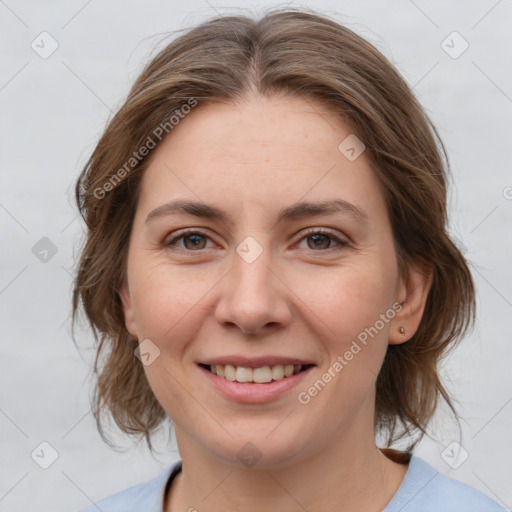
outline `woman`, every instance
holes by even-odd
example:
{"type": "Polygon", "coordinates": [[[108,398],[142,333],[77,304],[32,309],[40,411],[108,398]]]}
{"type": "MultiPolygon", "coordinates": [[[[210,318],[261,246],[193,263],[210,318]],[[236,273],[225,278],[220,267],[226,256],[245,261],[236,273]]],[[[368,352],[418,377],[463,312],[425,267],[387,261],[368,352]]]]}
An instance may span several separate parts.
{"type": "Polygon", "coordinates": [[[81,304],[99,341],[95,367],[98,377],[94,412],[101,432],[101,412],[108,412],[126,434],[144,436],[151,449],[151,434],[168,416],[174,424],[181,461],[153,480],[111,496],[84,510],[157,512],[251,510],[436,511],[490,512],[506,510],[477,490],[440,474],[412,452],[434,414],[440,395],[456,413],[438,374],[438,361],[466,332],[474,316],[474,287],[467,263],[446,232],[447,165],[437,132],[397,71],[373,46],[333,20],[302,10],[275,10],[256,21],[245,17],[220,17],[200,25],[169,44],[145,68],[99,142],[77,183],[77,201],[88,228],[74,288],[74,313],[81,304]],[[407,451],[391,450],[392,443],[409,435],[407,451]],[[386,437],[387,447],[376,447],[376,434],[386,437]]]}

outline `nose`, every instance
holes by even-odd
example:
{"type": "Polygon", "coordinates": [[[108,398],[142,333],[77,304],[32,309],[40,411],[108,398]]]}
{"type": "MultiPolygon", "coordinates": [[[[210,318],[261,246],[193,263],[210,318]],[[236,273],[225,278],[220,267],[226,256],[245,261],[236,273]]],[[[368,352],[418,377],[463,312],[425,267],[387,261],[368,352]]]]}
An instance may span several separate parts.
{"type": "Polygon", "coordinates": [[[292,317],[290,297],[290,291],[277,271],[270,267],[271,261],[266,255],[269,251],[264,251],[258,258],[250,263],[238,254],[234,254],[234,261],[231,269],[222,281],[219,298],[215,312],[216,320],[225,327],[238,327],[244,334],[259,335],[268,334],[270,330],[274,330],[285,327],[290,323],[292,317]]]}

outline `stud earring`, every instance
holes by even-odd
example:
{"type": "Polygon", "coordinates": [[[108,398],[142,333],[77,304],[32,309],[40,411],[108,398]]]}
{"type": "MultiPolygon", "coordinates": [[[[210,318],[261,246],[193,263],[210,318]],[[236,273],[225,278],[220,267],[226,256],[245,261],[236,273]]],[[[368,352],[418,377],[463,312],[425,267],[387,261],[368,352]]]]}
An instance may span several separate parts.
{"type": "Polygon", "coordinates": [[[405,330],[403,326],[402,325],[399,329],[400,334],[405,335],[405,330]]]}

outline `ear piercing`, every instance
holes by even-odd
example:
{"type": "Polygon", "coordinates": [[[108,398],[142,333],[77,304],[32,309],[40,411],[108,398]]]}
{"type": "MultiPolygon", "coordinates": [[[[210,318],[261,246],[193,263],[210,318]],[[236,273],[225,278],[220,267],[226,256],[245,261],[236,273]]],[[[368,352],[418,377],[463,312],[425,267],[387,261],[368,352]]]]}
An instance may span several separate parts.
{"type": "Polygon", "coordinates": [[[406,331],[405,333],[405,330],[403,326],[400,326],[399,330],[400,334],[405,335],[406,331]]]}

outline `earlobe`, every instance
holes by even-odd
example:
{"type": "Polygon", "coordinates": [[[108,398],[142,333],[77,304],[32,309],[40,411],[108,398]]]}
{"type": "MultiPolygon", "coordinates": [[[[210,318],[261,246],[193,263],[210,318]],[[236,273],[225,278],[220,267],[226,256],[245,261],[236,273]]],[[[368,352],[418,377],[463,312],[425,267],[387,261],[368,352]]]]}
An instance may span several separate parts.
{"type": "Polygon", "coordinates": [[[119,291],[119,294],[122,304],[125,322],[125,325],[130,335],[134,340],[138,339],[134,312],[133,303],[126,281],[124,281],[119,291]]]}
{"type": "Polygon", "coordinates": [[[389,344],[400,344],[405,342],[412,338],[416,332],[422,319],[432,282],[433,271],[430,269],[426,270],[422,267],[410,267],[407,278],[401,278],[398,288],[396,299],[400,306],[390,326],[389,339],[389,344]]]}

